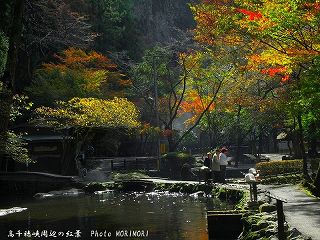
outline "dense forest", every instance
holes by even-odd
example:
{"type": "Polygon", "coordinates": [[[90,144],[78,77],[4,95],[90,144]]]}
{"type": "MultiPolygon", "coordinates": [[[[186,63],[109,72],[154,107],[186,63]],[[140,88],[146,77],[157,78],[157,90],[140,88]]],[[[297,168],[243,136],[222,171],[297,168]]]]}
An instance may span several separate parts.
{"type": "Polygon", "coordinates": [[[242,145],[247,145],[252,153],[257,154],[268,151],[278,151],[277,140],[280,135],[288,141],[291,155],[304,160],[304,176],[320,188],[320,172],[315,176],[309,176],[307,169],[307,158],[318,156],[317,148],[320,135],[319,89],[319,41],[319,3],[312,1],[265,1],[260,4],[254,1],[126,0],[38,0],[1,0],[0,8],[0,159],[9,158],[19,162],[31,162],[25,143],[13,128],[22,124],[51,127],[57,129],[73,127],[76,131],[72,133],[78,140],[78,151],[82,150],[89,141],[97,141],[97,136],[101,137],[102,128],[106,134],[103,140],[115,154],[119,154],[119,140],[130,137],[138,146],[133,154],[146,154],[147,142],[164,141],[168,151],[197,147],[211,147],[234,144],[236,156],[240,154],[242,145]]]}

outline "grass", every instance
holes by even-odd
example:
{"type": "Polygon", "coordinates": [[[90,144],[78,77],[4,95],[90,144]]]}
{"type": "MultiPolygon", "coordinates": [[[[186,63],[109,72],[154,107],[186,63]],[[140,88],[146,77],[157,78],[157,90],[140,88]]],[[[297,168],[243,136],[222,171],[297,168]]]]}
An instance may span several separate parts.
{"type": "Polygon", "coordinates": [[[320,193],[313,184],[310,183],[305,180],[304,180],[299,184],[299,188],[308,196],[315,198],[320,199],[320,193]]]}
{"type": "Polygon", "coordinates": [[[112,174],[112,178],[114,181],[121,180],[136,180],[144,178],[150,178],[145,171],[139,171],[129,172],[123,171],[125,172],[113,172],[112,174]]]}

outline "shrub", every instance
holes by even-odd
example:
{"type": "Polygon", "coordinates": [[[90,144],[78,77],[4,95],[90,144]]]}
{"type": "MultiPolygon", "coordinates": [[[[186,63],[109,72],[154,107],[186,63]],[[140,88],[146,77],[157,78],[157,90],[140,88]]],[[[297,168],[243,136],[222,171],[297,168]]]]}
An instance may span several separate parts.
{"type": "Polygon", "coordinates": [[[179,178],[182,166],[187,163],[188,164],[193,165],[195,161],[195,159],[193,156],[186,153],[180,152],[170,152],[168,153],[163,155],[161,161],[161,170],[166,173],[170,176],[174,178],[179,178]]]}
{"type": "Polygon", "coordinates": [[[162,159],[169,160],[178,160],[183,162],[184,163],[192,163],[196,160],[195,159],[193,156],[183,152],[169,152],[165,154],[162,157],[162,159]]]}
{"type": "Polygon", "coordinates": [[[277,161],[265,162],[257,163],[256,166],[257,170],[259,170],[261,176],[265,176],[282,174],[293,173],[302,172],[303,168],[303,161],[301,160],[283,160],[281,161],[277,161]]]}
{"type": "Polygon", "coordinates": [[[263,177],[262,181],[261,179],[261,184],[295,184],[300,183],[303,178],[303,174],[289,174],[289,175],[282,176],[284,175],[276,176],[271,176],[273,175],[263,177]]]}
{"type": "Polygon", "coordinates": [[[8,157],[8,158],[20,163],[28,164],[36,162],[29,157],[27,146],[27,143],[23,141],[21,135],[17,135],[13,132],[12,131],[8,131],[1,135],[0,136],[0,148],[8,157]]]}

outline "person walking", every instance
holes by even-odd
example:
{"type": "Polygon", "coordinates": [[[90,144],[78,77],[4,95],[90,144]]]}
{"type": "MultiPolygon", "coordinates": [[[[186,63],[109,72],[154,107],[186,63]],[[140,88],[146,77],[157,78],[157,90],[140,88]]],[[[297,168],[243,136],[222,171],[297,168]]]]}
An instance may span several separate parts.
{"type": "Polygon", "coordinates": [[[220,167],[219,156],[220,152],[219,148],[216,148],[213,155],[212,160],[211,168],[213,176],[213,181],[215,182],[219,182],[220,180],[220,167]]]}
{"type": "Polygon", "coordinates": [[[227,182],[225,181],[226,177],[226,169],[228,162],[227,163],[228,158],[226,154],[228,150],[227,148],[223,147],[220,152],[219,156],[220,166],[220,174],[221,172],[220,177],[221,177],[220,181],[223,183],[227,182]]]}

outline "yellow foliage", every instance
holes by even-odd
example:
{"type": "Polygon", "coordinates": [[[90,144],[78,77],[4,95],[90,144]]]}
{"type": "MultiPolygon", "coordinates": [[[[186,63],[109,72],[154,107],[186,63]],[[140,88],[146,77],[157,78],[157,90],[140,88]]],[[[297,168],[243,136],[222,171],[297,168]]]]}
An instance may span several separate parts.
{"type": "Polygon", "coordinates": [[[37,115],[38,119],[46,120],[47,123],[51,125],[62,125],[82,127],[114,127],[135,128],[139,126],[140,124],[138,120],[139,113],[135,105],[131,102],[124,98],[115,98],[112,100],[107,100],[91,98],[74,98],[66,102],[62,101],[57,102],[57,108],[43,107],[37,108],[35,111],[37,115]]]}

